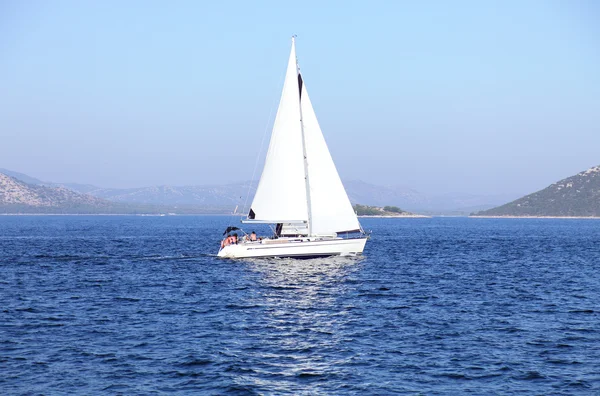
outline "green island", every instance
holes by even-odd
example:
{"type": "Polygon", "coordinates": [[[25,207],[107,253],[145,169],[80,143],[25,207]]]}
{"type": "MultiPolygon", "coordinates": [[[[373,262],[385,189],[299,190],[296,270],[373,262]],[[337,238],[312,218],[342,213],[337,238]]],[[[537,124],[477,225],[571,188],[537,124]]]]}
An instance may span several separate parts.
{"type": "Polygon", "coordinates": [[[355,212],[358,216],[383,217],[428,217],[425,216],[414,214],[403,210],[398,207],[394,206],[387,206],[381,207],[364,205],[358,204],[354,204],[353,208],[355,212]]]}

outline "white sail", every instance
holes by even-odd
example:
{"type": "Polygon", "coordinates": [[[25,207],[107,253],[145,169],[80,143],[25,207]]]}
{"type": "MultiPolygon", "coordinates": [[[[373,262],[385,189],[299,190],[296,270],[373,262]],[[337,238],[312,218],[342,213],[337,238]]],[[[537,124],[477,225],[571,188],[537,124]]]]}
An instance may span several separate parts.
{"type": "Polygon", "coordinates": [[[355,231],[360,229],[360,225],[343,186],[323,136],[304,83],[297,67],[294,40],[292,47],[282,94],[262,175],[248,217],[256,221],[283,223],[283,234],[309,234],[313,236],[324,236],[346,231],[355,231]]]}
{"type": "Polygon", "coordinates": [[[271,137],[270,143],[262,175],[249,214],[250,219],[279,223],[304,221],[308,221],[308,215],[302,138],[300,118],[300,100],[295,47],[293,41],[287,69],[283,90],[271,137]]]}
{"type": "Polygon", "coordinates": [[[311,223],[312,235],[330,235],[338,232],[360,230],[360,225],[345,190],[327,146],[321,130],[304,83],[303,82],[301,98],[302,120],[308,166],[308,174],[310,187],[311,223]]]}
{"type": "Polygon", "coordinates": [[[275,237],[256,240],[244,240],[238,243],[230,243],[229,237],[222,241],[218,257],[236,258],[253,257],[288,257],[309,258],[329,256],[356,256],[362,254],[368,237],[364,235],[347,237],[335,235],[339,233],[362,230],[338,174],[322,133],[296,62],[295,44],[292,38],[292,47],[282,94],[263,171],[246,222],[278,223],[275,237]]]}

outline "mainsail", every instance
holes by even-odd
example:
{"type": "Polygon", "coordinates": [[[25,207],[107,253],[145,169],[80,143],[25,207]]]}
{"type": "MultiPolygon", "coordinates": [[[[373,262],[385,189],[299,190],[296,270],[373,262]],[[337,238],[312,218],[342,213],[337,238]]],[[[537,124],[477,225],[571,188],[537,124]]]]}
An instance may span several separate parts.
{"type": "Polygon", "coordinates": [[[297,65],[294,39],[292,39],[292,46],[282,94],[272,133],[264,167],[248,218],[257,221],[273,223],[307,223],[310,235],[330,235],[341,232],[359,230],[360,226],[331,157],[297,65]]]}

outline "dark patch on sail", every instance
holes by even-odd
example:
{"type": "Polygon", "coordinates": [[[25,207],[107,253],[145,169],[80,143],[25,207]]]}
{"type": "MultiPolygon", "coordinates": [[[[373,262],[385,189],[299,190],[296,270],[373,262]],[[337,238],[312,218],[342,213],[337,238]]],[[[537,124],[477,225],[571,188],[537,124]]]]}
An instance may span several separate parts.
{"type": "Polygon", "coordinates": [[[303,81],[301,75],[302,74],[298,74],[298,80],[299,90],[300,100],[301,98],[302,93],[303,81]]]}
{"type": "Polygon", "coordinates": [[[248,219],[255,219],[255,213],[251,208],[248,216],[248,219]]]}

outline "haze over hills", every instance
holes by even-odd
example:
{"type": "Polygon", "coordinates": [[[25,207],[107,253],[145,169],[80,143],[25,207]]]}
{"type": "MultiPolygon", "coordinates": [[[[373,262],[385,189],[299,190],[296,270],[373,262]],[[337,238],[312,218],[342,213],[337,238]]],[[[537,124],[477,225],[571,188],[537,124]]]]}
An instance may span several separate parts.
{"type": "Polygon", "coordinates": [[[46,184],[37,179],[15,172],[0,170],[0,214],[26,213],[41,214],[159,214],[163,213],[188,214],[213,213],[226,213],[229,212],[220,206],[202,205],[166,205],[122,202],[106,200],[86,193],[77,192],[63,186],[50,183],[46,184]],[[7,173],[18,176],[32,183],[28,183],[15,177],[7,175],[7,173]]]}
{"type": "MultiPolygon", "coordinates": [[[[237,206],[239,211],[248,210],[256,189],[257,182],[245,182],[221,185],[191,186],[157,186],[125,189],[103,188],[88,184],[43,182],[35,177],[0,168],[1,181],[0,188],[0,204],[4,211],[13,211],[20,207],[38,207],[34,211],[58,211],[73,210],[84,213],[145,212],[210,213],[229,213],[237,206]]],[[[409,211],[423,214],[464,215],[475,212],[474,216],[600,216],[600,165],[560,181],[542,190],[503,205],[496,206],[515,198],[509,195],[486,196],[471,194],[451,194],[429,195],[401,186],[378,186],[360,181],[345,181],[344,185],[353,204],[380,206],[393,205],[409,211]]]]}
{"type": "Polygon", "coordinates": [[[17,172],[10,170],[2,168],[0,168],[0,173],[11,177],[23,182],[34,185],[41,185],[48,184],[38,179],[30,176],[23,173],[17,172]]]}
{"type": "MultiPolygon", "coordinates": [[[[248,193],[249,183],[238,183],[240,184],[197,186],[156,186],[126,189],[99,189],[87,191],[90,194],[113,201],[121,202],[172,205],[190,204],[202,206],[217,206],[234,210],[236,205],[240,206],[244,204],[244,200],[248,193]]],[[[250,201],[255,191],[255,185],[250,185],[250,201]]]]}
{"type": "MultiPolygon", "coordinates": [[[[156,186],[136,188],[104,188],[88,184],[46,182],[24,174],[4,169],[0,169],[4,173],[32,184],[54,187],[61,187],[114,202],[141,205],[187,205],[217,212],[231,212],[238,206],[238,211],[242,211],[245,205],[248,210],[257,187],[257,182],[244,182],[220,185],[188,186],[156,186]]],[[[515,198],[511,195],[498,195],[494,196],[456,193],[452,194],[428,195],[403,186],[379,186],[361,181],[345,181],[344,185],[352,203],[377,206],[394,205],[412,212],[427,214],[466,215],[474,211],[491,208],[515,198]]]]}
{"type": "Polygon", "coordinates": [[[475,213],[474,216],[506,216],[573,217],[600,217],[600,166],[596,166],[572,176],[559,181],[538,192],[533,193],[501,206],[475,213]]]}
{"type": "Polygon", "coordinates": [[[8,213],[25,212],[36,212],[45,213],[54,212],[85,213],[102,213],[109,212],[117,206],[116,204],[90,195],[82,194],[73,191],[63,187],[49,187],[41,185],[29,184],[10,176],[0,173],[0,212],[8,213]]]}
{"type": "Polygon", "coordinates": [[[513,194],[480,195],[476,194],[460,193],[427,194],[402,186],[378,186],[360,181],[345,181],[344,185],[352,203],[356,203],[377,206],[395,205],[412,212],[439,215],[465,215],[477,210],[485,210],[516,198],[513,194]]]}
{"type": "MultiPolygon", "coordinates": [[[[126,189],[97,187],[89,184],[45,182],[33,177],[20,173],[4,169],[0,169],[4,173],[33,184],[55,187],[67,188],[80,193],[88,194],[111,201],[134,204],[165,205],[195,205],[220,211],[232,211],[237,205],[241,211],[245,203],[248,208],[256,190],[257,182],[244,182],[222,185],[192,186],[156,186],[126,189]]],[[[344,184],[350,199],[354,203],[358,203],[377,206],[396,205],[409,211],[431,214],[450,214],[465,215],[475,210],[486,209],[507,201],[515,197],[463,194],[446,194],[434,196],[424,194],[409,188],[401,186],[378,186],[361,181],[346,181],[344,184]]]]}

